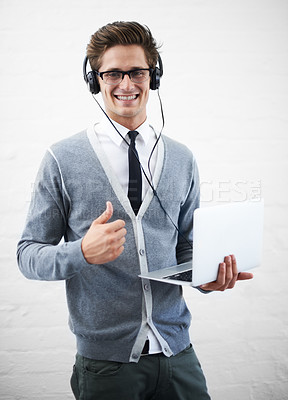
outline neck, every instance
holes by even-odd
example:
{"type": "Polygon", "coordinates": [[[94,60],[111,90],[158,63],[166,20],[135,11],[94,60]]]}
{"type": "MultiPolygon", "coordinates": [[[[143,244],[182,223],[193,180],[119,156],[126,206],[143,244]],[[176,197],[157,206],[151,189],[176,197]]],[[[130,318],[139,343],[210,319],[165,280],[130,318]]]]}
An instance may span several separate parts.
{"type": "Polygon", "coordinates": [[[130,131],[134,131],[145,122],[146,118],[141,122],[133,123],[132,123],[125,121],[121,121],[123,122],[115,121],[117,122],[121,125],[125,127],[130,131]]]}
{"type": "Polygon", "coordinates": [[[114,121],[130,130],[130,131],[134,131],[135,130],[144,123],[147,117],[146,116],[146,112],[145,115],[138,115],[133,117],[129,117],[121,116],[111,113],[110,112],[106,110],[107,115],[114,121]]]}

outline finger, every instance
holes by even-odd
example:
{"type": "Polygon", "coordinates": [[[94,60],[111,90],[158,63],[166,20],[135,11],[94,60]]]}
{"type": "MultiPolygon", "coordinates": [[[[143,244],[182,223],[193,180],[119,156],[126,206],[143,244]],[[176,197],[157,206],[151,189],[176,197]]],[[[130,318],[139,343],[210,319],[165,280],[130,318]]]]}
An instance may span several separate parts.
{"type": "Polygon", "coordinates": [[[116,230],[113,235],[113,240],[115,241],[119,241],[126,237],[125,236],[127,232],[128,231],[124,228],[118,230],[116,230]]]}
{"type": "Polygon", "coordinates": [[[217,280],[217,285],[218,285],[216,290],[222,291],[226,290],[228,286],[231,281],[232,276],[230,260],[225,257],[224,262],[220,264],[219,265],[218,275],[217,280]]]}
{"type": "Polygon", "coordinates": [[[236,259],[235,255],[230,255],[231,273],[232,277],[227,287],[229,289],[233,288],[235,286],[238,276],[238,272],[236,259]]]}
{"type": "Polygon", "coordinates": [[[123,247],[123,245],[124,245],[126,241],[125,237],[122,237],[119,241],[119,247],[123,247]]]}
{"type": "Polygon", "coordinates": [[[117,241],[118,246],[115,246],[113,251],[111,252],[111,256],[110,261],[112,261],[119,257],[122,253],[124,251],[124,247],[125,239],[124,237],[123,239],[118,242],[117,241]]]}
{"type": "Polygon", "coordinates": [[[106,208],[104,212],[97,218],[94,221],[95,224],[104,224],[112,217],[113,213],[113,207],[111,202],[109,201],[107,201],[106,204],[106,208]]]}
{"type": "Polygon", "coordinates": [[[236,258],[234,254],[232,254],[231,257],[232,261],[232,265],[233,275],[238,275],[238,271],[237,266],[236,258]]]}
{"type": "Polygon", "coordinates": [[[224,259],[224,260],[226,267],[225,284],[227,288],[231,282],[233,278],[232,263],[231,257],[230,256],[226,256],[224,259]]]}
{"type": "Polygon", "coordinates": [[[125,232],[125,234],[127,233],[126,228],[125,230],[124,228],[125,224],[125,221],[121,220],[117,220],[107,224],[107,231],[111,232],[115,231],[113,232],[122,231],[120,230],[124,229],[124,231],[122,232],[120,232],[120,234],[125,232]]]}
{"type": "Polygon", "coordinates": [[[226,263],[224,262],[219,264],[218,274],[216,282],[217,283],[219,288],[225,285],[226,277],[226,263]]]}
{"type": "Polygon", "coordinates": [[[222,290],[223,286],[224,288],[225,286],[226,266],[224,262],[219,264],[217,279],[216,281],[201,285],[200,288],[206,290],[211,290],[213,291],[218,290],[222,290]]]}
{"type": "Polygon", "coordinates": [[[124,250],[124,246],[120,246],[122,247],[119,247],[118,251],[117,251],[115,259],[116,258],[117,258],[122,254],[124,250]]]}

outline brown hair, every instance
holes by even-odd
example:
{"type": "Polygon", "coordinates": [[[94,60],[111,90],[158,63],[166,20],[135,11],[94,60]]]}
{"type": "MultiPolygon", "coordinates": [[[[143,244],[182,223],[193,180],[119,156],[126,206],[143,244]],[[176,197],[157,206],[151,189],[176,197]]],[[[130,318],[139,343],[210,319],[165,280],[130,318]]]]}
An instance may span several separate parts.
{"type": "Polygon", "coordinates": [[[99,70],[104,52],[109,48],[118,45],[140,45],[144,50],[147,62],[150,67],[155,68],[158,58],[158,48],[161,46],[157,46],[156,42],[147,26],[144,26],[136,22],[125,22],[121,21],[107,24],[101,28],[91,36],[91,40],[87,46],[87,54],[92,70],[99,70]]]}

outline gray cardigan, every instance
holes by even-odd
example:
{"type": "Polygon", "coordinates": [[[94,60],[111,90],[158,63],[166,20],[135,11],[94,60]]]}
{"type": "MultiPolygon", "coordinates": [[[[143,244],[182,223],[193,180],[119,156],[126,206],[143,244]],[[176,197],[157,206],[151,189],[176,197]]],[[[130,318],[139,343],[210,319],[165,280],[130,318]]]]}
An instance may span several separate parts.
{"type": "MultiPolygon", "coordinates": [[[[181,286],[162,283],[139,278],[139,273],[166,267],[189,260],[192,255],[190,247],[177,232],[165,214],[152,190],[148,190],[137,217],[133,213],[130,203],[111,168],[108,160],[92,131],[89,129],[53,145],[47,152],[40,167],[24,231],[17,250],[19,268],[27,278],[41,280],[66,280],[66,289],[69,312],[69,326],[76,336],[78,353],[88,358],[126,362],[138,362],[150,326],[161,344],[163,353],[168,357],[181,351],[189,345],[190,314],[183,298],[181,286]],[[81,241],[91,224],[105,209],[107,199],[112,202],[114,211],[111,221],[119,218],[125,220],[127,231],[125,249],[119,258],[103,265],[89,265],[81,252],[81,241]]],[[[192,153],[184,146],[164,136],[159,144],[157,164],[154,176],[154,186],[165,209],[185,237],[192,242],[192,217],[194,209],[199,206],[199,182],[197,166],[192,153]]]]}

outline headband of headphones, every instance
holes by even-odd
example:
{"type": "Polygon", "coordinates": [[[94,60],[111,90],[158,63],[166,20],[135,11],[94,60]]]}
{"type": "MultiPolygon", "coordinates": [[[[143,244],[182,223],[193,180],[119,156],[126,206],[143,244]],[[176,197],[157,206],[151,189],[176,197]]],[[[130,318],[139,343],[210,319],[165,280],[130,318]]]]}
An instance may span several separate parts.
{"type": "MultiPolygon", "coordinates": [[[[88,57],[86,55],[83,64],[83,76],[89,90],[92,94],[96,94],[100,92],[100,86],[95,71],[91,71],[87,72],[88,57]]],[[[158,54],[158,62],[159,68],[156,66],[153,70],[151,74],[150,87],[151,90],[155,90],[159,88],[160,86],[160,78],[162,77],[163,73],[163,64],[159,52],[158,54]]]]}

